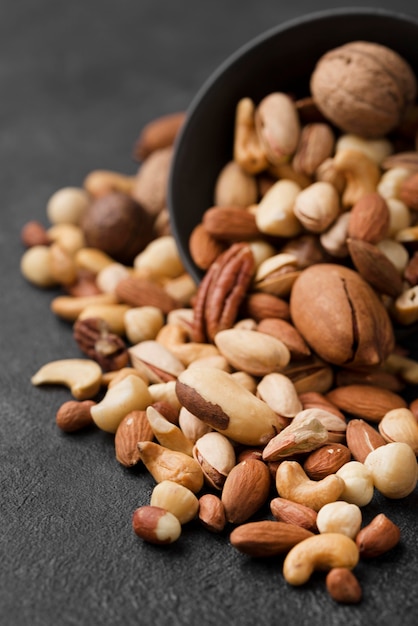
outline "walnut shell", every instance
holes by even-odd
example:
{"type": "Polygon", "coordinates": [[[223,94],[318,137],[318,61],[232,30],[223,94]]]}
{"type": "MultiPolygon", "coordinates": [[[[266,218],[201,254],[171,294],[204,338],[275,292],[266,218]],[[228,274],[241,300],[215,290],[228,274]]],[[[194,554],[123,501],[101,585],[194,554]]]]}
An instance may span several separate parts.
{"type": "Polygon", "coordinates": [[[339,365],[371,366],[381,364],[394,349],[394,333],[390,318],[386,309],[376,293],[357,272],[347,267],[329,263],[324,263],[309,267],[301,272],[293,287],[290,300],[290,312],[294,324],[305,340],[316,354],[329,363],[339,365]]]}
{"type": "Polygon", "coordinates": [[[379,137],[388,133],[399,125],[406,108],[414,102],[417,92],[417,79],[408,62],[392,49],[382,45],[365,41],[354,41],[329,51],[320,58],[312,74],[310,86],[313,98],[318,108],[328,120],[332,122],[343,131],[360,135],[364,137],[379,137]]]}

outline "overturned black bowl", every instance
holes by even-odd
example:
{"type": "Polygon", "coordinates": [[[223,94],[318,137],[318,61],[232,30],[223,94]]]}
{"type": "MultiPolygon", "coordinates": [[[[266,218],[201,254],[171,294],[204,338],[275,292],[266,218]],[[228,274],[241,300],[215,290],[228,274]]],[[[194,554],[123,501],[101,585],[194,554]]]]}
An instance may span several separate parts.
{"type": "Polygon", "coordinates": [[[194,263],[189,251],[189,238],[193,229],[200,221],[204,211],[213,205],[213,194],[216,178],[221,169],[232,157],[234,119],[236,104],[243,97],[250,97],[256,102],[269,93],[275,91],[285,91],[293,93],[297,97],[303,97],[309,94],[309,78],[319,57],[329,49],[354,40],[367,40],[385,45],[395,50],[408,61],[418,75],[418,21],[412,17],[380,9],[350,8],[321,11],[281,24],[259,36],[241,48],[221,65],[202,87],[190,105],[186,122],[177,140],[170,178],[168,200],[172,230],[177,242],[186,269],[198,283],[204,274],[194,263]]]}

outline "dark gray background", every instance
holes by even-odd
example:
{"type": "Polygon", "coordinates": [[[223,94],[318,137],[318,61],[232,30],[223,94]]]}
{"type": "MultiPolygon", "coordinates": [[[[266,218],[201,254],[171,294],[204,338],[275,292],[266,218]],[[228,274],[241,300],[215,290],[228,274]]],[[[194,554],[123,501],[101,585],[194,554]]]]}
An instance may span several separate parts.
{"type": "MultiPolygon", "coordinates": [[[[137,506],[147,503],[154,483],[144,472],[124,470],[115,460],[112,436],[93,430],[68,437],[57,430],[54,412],[70,396],[65,389],[33,389],[29,380],[38,368],[50,360],[80,355],[71,337],[71,327],[59,321],[48,309],[55,292],[34,289],[20,276],[20,231],[26,220],[37,219],[47,225],[45,206],[50,195],[61,186],[80,185],[87,172],[102,167],[133,174],[137,167],[131,157],[134,142],[142,126],[156,116],[186,108],[201,85],[227,56],[249,40],[278,23],[318,9],[347,5],[344,1],[331,3],[217,0],[202,2],[179,0],[19,0],[2,0],[0,11],[0,109],[1,270],[0,423],[0,623],[5,626],[169,624],[261,624],[416,624],[418,610],[417,493],[403,503],[374,501],[368,512],[369,517],[383,508],[401,527],[403,542],[393,553],[357,570],[364,589],[364,601],[359,607],[336,606],[323,591],[323,577],[317,576],[303,589],[288,588],[281,576],[281,560],[266,563],[245,558],[229,546],[227,536],[210,536],[195,523],[186,528],[179,542],[167,549],[145,544],[131,532],[131,514],[137,506]]],[[[418,16],[414,1],[369,2],[367,6],[384,7],[418,16]]]]}

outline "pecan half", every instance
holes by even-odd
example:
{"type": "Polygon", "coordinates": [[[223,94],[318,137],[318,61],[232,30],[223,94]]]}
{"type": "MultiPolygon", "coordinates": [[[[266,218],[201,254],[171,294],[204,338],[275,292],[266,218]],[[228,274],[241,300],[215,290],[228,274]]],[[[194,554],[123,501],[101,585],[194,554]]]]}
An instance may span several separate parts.
{"type": "Polygon", "coordinates": [[[193,341],[201,342],[212,341],[217,332],[232,327],[237,317],[239,309],[245,297],[253,276],[255,264],[250,245],[240,242],[234,244],[218,257],[207,271],[199,287],[195,300],[192,336],[193,341]]]}
{"type": "Polygon", "coordinates": [[[110,332],[109,327],[105,320],[98,318],[86,318],[75,322],[73,328],[73,336],[81,351],[100,365],[104,371],[109,371],[118,370],[127,365],[129,361],[129,355],[126,345],[122,338],[115,334],[110,332]]]}

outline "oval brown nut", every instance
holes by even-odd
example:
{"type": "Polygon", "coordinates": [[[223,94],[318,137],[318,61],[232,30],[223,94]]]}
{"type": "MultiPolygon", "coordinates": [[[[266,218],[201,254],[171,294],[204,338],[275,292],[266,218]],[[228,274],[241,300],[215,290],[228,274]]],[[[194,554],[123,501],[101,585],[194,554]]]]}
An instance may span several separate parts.
{"type": "Polygon", "coordinates": [[[239,526],[232,531],[230,535],[230,543],[238,550],[243,553],[256,558],[263,557],[268,557],[286,553],[295,545],[301,541],[313,535],[311,531],[293,524],[277,521],[272,521],[266,520],[262,521],[250,522],[239,526]]]}
{"type": "Polygon", "coordinates": [[[310,453],[304,462],[303,468],[311,480],[320,480],[326,476],[335,473],[346,463],[351,459],[351,453],[348,447],[339,443],[329,443],[310,453]]]}
{"type": "Polygon", "coordinates": [[[290,313],[295,326],[313,350],[327,362],[337,365],[378,365],[394,350],[394,332],[388,312],[375,292],[358,273],[349,268],[335,264],[324,263],[306,268],[298,277],[293,287],[290,300],[290,313]]]}
{"type": "Polygon", "coordinates": [[[375,423],[379,422],[388,411],[398,408],[405,408],[407,405],[406,401],[398,394],[384,388],[372,385],[354,384],[336,388],[328,392],[325,397],[342,411],[348,413],[353,416],[367,420],[375,423]]]}
{"type": "Polygon", "coordinates": [[[336,567],[329,571],[326,577],[326,587],[329,594],[336,602],[344,604],[356,604],[360,602],[362,598],[362,590],[356,577],[350,569],[342,567],[336,567]]]}
{"type": "Polygon", "coordinates": [[[365,558],[374,558],[383,554],[397,545],[400,539],[400,528],[390,520],[385,514],[381,513],[376,516],[368,525],[361,529],[356,538],[356,543],[360,552],[360,557],[365,558]]]}
{"type": "Polygon", "coordinates": [[[231,470],[226,479],[221,496],[221,500],[224,506],[227,521],[234,524],[240,524],[248,520],[253,514],[257,512],[266,501],[270,490],[271,482],[270,473],[267,466],[264,462],[254,459],[248,459],[239,463],[231,470]]]}
{"type": "Polygon", "coordinates": [[[226,524],[225,510],[221,499],[215,494],[208,493],[202,495],[199,499],[199,509],[198,514],[199,520],[206,530],[214,533],[218,533],[222,532],[226,524]]]}
{"type": "Polygon", "coordinates": [[[89,409],[96,404],[93,400],[86,400],[82,401],[70,400],[61,405],[56,414],[56,422],[58,427],[65,432],[75,432],[94,423],[89,409]]]}

